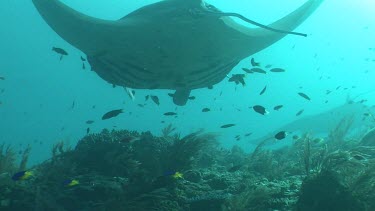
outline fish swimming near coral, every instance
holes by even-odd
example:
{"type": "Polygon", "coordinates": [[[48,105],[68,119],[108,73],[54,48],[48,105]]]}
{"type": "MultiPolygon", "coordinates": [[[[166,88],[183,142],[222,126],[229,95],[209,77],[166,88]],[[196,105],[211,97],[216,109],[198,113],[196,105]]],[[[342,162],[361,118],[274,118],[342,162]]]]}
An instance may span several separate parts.
{"type": "Polygon", "coordinates": [[[33,176],[33,172],[31,171],[21,171],[16,173],[12,176],[12,178],[11,179],[15,181],[25,180],[31,178],[29,177],[33,176]]]}
{"type": "Polygon", "coordinates": [[[156,105],[160,105],[160,102],[158,96],[150,95],[152,96],[150,96],[152,100],[156,105]]]}
{"type": "Polygon", "coordinates": [[[266,109],[266,108],[260,105],[256,105],[252,107],[255,112],[258,113],[262,115],[267,115],[269,113],[266,109]]]}
{"type": "Polygon", "coordinates": [[[60,60],[64,59],[63,58],[63,56],[67,56],[68,54],[65,50],[61,48],[53,47],[52,50],[53,51],[59,54],[60,54],[60,60]]]}
{"type": "Polygon", "coordinates": [[[106,113],[102,116],[102,120],[104,120],[112,118],[117,116],[122,113],[123,113],[123,109],[115,109],[117,110],[113,110],[106,113]]]}
{"type": "Polygon", "coordinates": [[[369,127],[373,127],[374,123],[372,121],[368,120],[363,121],[362,119],[363,115],[362,114],[366,112],[375,112],[375,108],[368,107],[358,102],[354,103],[346,103],[343,105],[335,107],[327,111],[322,112],[314,115],[307,115],[303,117],[284,125],[273,131],[269,131],[268,135],[265,135],[255,139],[253,139],[249,142],[256,144],[264,140],[268,139],[276,134],[281,131],[298,132],[308,132],[314,134],[326,134],[333,130],[346,119],[351,121],[351,129],[355,130],[359,130],[366,129],[369,127]]]}
{"type": "Polygon", "coordinates": [[[235,83],[237,86],[240,82],[244,87],[245,85],[246,84],[244,80],[245,76],[245,74],[233,74],[232,77],[230,77],[228,81],[231,82],[235,82],[235,83]]]}
{"type": "Polygon", "coordinates": [[[278,73],[285,72],[285,70],[281,68],[273,68],[269,71],[272,72],[278,73]]]}
{"type": "Polygon", "coordinates": [[[251,58],[251,64],[253,67],[258,66],[260,66],[260,63],[255,61],[255,59],[253,58],[251,58]]]}
{"type": "Polygon", "coordinates": [[[168,172],[164,172],[163,176],[170,176],[174,179],[183,179],[183,174],[181,172],[175,171],[166,171],[168,172]]]}
{"type": "Polygon", "coordinates": [[[219,127],[221,128],[229,128],[235,126],[235,124],[225,124],[221,126],[219,127]]]}
{"type": "Polygon", "coordinates": [[[237,13],[222,12],[215,7],[201,0],[165,0],[139,8],[118,20],[103,20],[85,15],[71,8],[59,0],[31,0],[39,13],[51,28],[66,41],[87,55],[87,59],[92,69],[103,79],[111,84],[138,89],[166,89],[175,90],[172,101],[177,105],[185,105],[188,100],[191,90],[213,86],[223,80],[234,67],[242,60],[270,46],[288,34],[306,36],[306,34],[291,32],[312,14],[316,10],[323,0],[309,0],[294,11],[271,24],[266,26],[248,19],[237,13]],[[236,18],[258,26],[258,28],[247,27],[235,21],[236,18]]]}
{"type": "Polygon", "coordinates": [[[173,112],[167,112],[163,114],[166,116],[174,116],[178,114],[174,112],[173,112]]]}
{"type": "Polygon", "coordinates": [[[204,108],[203,107],[202,112],[209,112],[211,110],[208,108],[204,108]]]}
{"type": "Polygon", "coordinates": [[[300,92],[299,91],[298,95],[307,100],[310,101],[311,99],[307,94],[300,92]]]}
{"type": "Polygon", "coordinates": [[[276,111],[280,110],[283,106],[284,105],[276,105],[278,106],[274,106],[274,110],[276,111]]]}
{"type": "Polygon", "coordinates": [[[76,186],[80,184],[78,180],[74,179],[67,179],[69,180],[65,180],[63,183],[64,186],[67,187],[71,187],[76,186]]]}
{"type": "Polygon", "coordinates": [[[265,86],[261,91],[259,94],[259,95],[263,95],[265,92],[267,88],[267,86],[265,86]]]}

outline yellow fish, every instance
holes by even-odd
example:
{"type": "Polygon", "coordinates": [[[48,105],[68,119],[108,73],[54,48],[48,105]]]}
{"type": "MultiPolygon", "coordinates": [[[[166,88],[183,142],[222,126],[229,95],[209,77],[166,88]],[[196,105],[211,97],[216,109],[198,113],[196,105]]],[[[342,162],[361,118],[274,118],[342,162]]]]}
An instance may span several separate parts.
{"type": "Polygon", "coordinates": [[[171,176],[175,179],[182,179],[183,178],[183,174],[179,172],[176,172],[171,176]]]}
{"type": "Polygon", "coordinates": [[[73,180],[69,179],[70,180],[66,180],[63,182],[64,186],[68,187],[72,187],[80,184],[78,180],[74,179],[73,180]]]}
{"type": "Polygon", "coordinates": [[[17,181],[21,180],[25,180],[31,177],[32,175],[33,177],[33,172],[31,171],[21,171],[16,173],[12,176],[12,180],[17,181]]]}

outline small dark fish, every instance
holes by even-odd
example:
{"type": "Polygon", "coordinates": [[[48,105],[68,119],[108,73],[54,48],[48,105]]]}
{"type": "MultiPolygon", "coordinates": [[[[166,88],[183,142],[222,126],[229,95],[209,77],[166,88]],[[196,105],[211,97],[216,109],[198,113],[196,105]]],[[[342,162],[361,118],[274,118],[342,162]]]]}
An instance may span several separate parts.
{"type": "Polygon", "coordinates": [[[301,110],[296,113],[296,117],[297,116],[301,115],[304,111],[304,109],[301,110]]]}
{"type": "Polygon", "coordinates": [[[341,86],[337,86],[336,89],[337,90],[341,88],[341,86]]]}
{"type": "Polygon", "coordinates": [[[5,80],[5,77],[1,76],[0,75],[0,80],[5,80]]]}
{"type": "Polygon", "coordinates": [[[82,63],[82,69],[86,69],[85,64],[86,63],[82,63]]]}
{"type": "Polygon", "coordinates": [[[229,172],[235,172],[241,169],[242,165],[236,165],[232,167],[227,170],[229,172]]]}
{"type": "Polygon", "coordinates": [[[89,126],[86,130],[86,134],[89,134],[90,130],[89,126]]]}
{"type": "Polygon", "coordinates": [[[266,71],[260,68],[251,68],[253,69],[249,69],[253,72],[262,73],[262,74],[266,74],[266,71]]]}
{"type": "Polygon", "coordinates": [[[299,136],[297,135],[293,135],[292,139],[293,137],[293,140],[295,140],[299,139],[299,136]]]}
{"type": "Polygon", "coordinates": [[[161,121],[161,123],[165,123],[165,121],[161,121]]]}
{"type": "Polygon", "coordinates": [[[174,116],[178,114],[174,112],[173,112],[167,112],[163,114],[166,116],[174,116]]]}
{"type": "Polygon", "coordinates": [[[328,102],[328,100],[326,100],[325,103],[326,105],[328,102]]]}
{"type": "Polygon", "coordinates": [[[255,59],[253,58],[251,58],[251,65],[255,67],[256,66],[260,66],[260,63],[259,62],[255,62],[255,59]]]}
{"type": "Polygon", "coordinates": [[[249,136],[252,135],[252,133],[248,133],[243,136],[247,137],[249,136]]]}
{"type": "Polygon", "coordinates": [[[275,73],[285,72],[285,70],[281,68],[274,68],[270,69],[270,72],[277,72],[275,73]]]}
{"type": "Polygon", "coordinates": [[[223,92],[221,91],[219,95],[220,96],[222,96],[223,92]]]}
{"type": "Polygon", "coordinates": [[[145,101],[148,101],[149,97],[149,95],[146,95],[145,97],[145,101]]]}
{"type": "Polygon", "coordinates": [[[307,100],[311,101],[309,100],[311,100],[310,97],[305,94],[301,92],[299,92],[298,95],[299,95],[307,100]]]}
{"type": "Polygon", "coordinates": [[[210,89],[213,89],[213,86],[211,85],[206,88],[210,89]]]}
{"type": "Polygon", "coordinates": [[[269,113],[265,108],[266,107],[264,107],[260,105],[255,105],[254,107],[253,105],[253,110],[258,113],[262,115],[265,115],[269,113]]]}
{"type": "Polygon", "coordinates": [[[328,90],[326,90],[326,95],[330,94],[332,91],[328,90]]]}
{"type": "Polygon", "coordinates": [[[73,101],[71,107],[71,109],[74,109],[75,105],[75,101],[73,101]]]}
{"type": "Polygon", "coordinates": [[[67,56],[68,54],[65,50],[61,48],[53,47],[52,50],[53,51],[61,55],[60,58],[61,61],[63,57],[63,56],[67,56]]]}
{"type": "Polygon", "coordinates": [[[138,106],[143,108],[144,106],[144,104],[137,104],[138,106]]]}
{"type": "Polygon", "coordinates": [[[1,89],[0,93],[4,93],[5,91],[5,89],[1,89]]]}
{"type": "Polygon", "coordinates": [[[113,86],[111,87],[116,88],[116,85],[114,84],[111,85],[113,86]]]}
{"type": "Polygon", "coordinates": [[[68,54],[65,50],[61,48],[53,47],[52,50],[59,54],[67,56],[65,55],[69,55],[68,54]]]}
{"type": "Polygon", "coordinates": [[[227,128],[235,126],[235,124],[224,124],[226,125],[222,125],[221,128],[227,128]]]}
{"type": "Polygon", "coordinates": [[[266,65],[265,68],[271,68],[273,66],[269,64],[270,65],[266,65]]]}
{"type": "Polygon", "coordinates": [[[265,86],[259,94],[260,95],[264,94],[267,88],[267,86],[265,86]]]}
{"type": "Polygon", "coordinates": [[[279,110],[284,106],[282,105],[278,105],[274,107],[274,110],[278,111],[279,110]]]}
{"type": "Polygon", "coordinates": [[[150,96],[152,100],[156,105],[160,105],[159,98],[156,96],[152,95],[150,96]]]}
{"type": "Polygon", "coordinates": [[[284,139],[287,135],[287,132],[283,131],[278,132],[275,136],[274,135],[275,139],[280,140],[284,139]]]}
{"type": "Polygon", "coordinates": [[[94,105],[93,104],[92,109],[95,109],[96,107],[96,105],[94,105]]]}
{"type": "Polygon", "coordinates": [[[87,60],[82,56],[80,57],[82,62],[85,62],[87,60]]]}
{"type": "Polygon", "coordinates": [[[112,118],[117,116],[122,113],[123,113],[123,109],[115,109],[117,110],[113,110],[106,113],[102,116],[102,120],[104,120],[112,118]]]}
{"type": "Polygon", "coordinates": [[[247,73],[251,74],[254,73],[254,72],[247,68],[243,68],[241,69],[247,73]]]}
{"type": "Polygon", "coordinates": [[[229,82],[235,82],[236,86],[237,85],[240,83],[244,86],[245,86],[245,82],[244,80],[245,74],[233,74],[231,78],[229,78],[229,82]]]}
{"type": "Polygon", "coordinates": [[[91,124],[95,122],[92,120],[88,120],[87,119],[86,124],[91,124]]]}
{"type": "Polygon", "coordinates": [[[173,97],[174,97],[174,94],[172,93],[168,93],[168,96],[173,97]]]}
{"type": "Polygon", "coordinates": [[[204,108],[203,107],[202,112],[209,112],[211,110],[208,108],[204,108]]]}
{"type": "Polygon", "coordinates": [[[195,100],[197,98],[195,96],[191,96],[187,98],[190,100],[195,100]]]}

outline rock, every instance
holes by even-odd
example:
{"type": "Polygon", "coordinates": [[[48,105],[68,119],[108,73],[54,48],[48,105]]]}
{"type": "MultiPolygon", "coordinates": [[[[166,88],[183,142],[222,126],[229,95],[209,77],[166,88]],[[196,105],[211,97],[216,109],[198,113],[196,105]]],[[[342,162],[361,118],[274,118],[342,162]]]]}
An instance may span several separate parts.
{"type": "Polygon", "coordinates": [[[191,182],[198,183],[202,180],[202,176],[200,172],[198,171],[192,170],[190,170],[184,173],[184,179],[191,182]]]}
{"type": "Polygon", "coordinates": [[[214,178],[212,179],[207,182],[210,187],[215,190],[223,190],[227,188],[228,188],[228,181],[227,183],[226,179],[222,178],[214,178]]]}

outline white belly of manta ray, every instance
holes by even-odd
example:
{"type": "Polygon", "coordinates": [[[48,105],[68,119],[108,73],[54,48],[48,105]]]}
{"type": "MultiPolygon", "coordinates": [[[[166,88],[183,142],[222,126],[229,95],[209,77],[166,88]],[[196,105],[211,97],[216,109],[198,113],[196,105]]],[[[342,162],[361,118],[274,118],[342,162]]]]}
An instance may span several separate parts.
{"type": "Polygon", "coordinates": [[[220,11],[213,6],[205,3],[201,0],[166,0],[145,6],[133,12],[118,20],[104,20],[88,16],[76,11],[57,0],[33,0],[35,7],[50,27],[62,38],[86,54],[92,69],[103,79],[112,84],[125,87],[140,89],[166,89],[177,90],[173,96],[173,102],[177,105],[185,105],[187,101],[191,90],[206,87],[210,87],[222,81],[231,70],[243,59],[270,46],[288,34],[307,36],[301,33],[291,32],[316,10],[323,0],[309,0],[293,12],[271,24],[266,26],[248,19],[237,13],[225,13],[220,11]],[[239,18],[247,22],[254,24],[260,28],[248,28],[233,21],[233,18],[239,18]]]}

